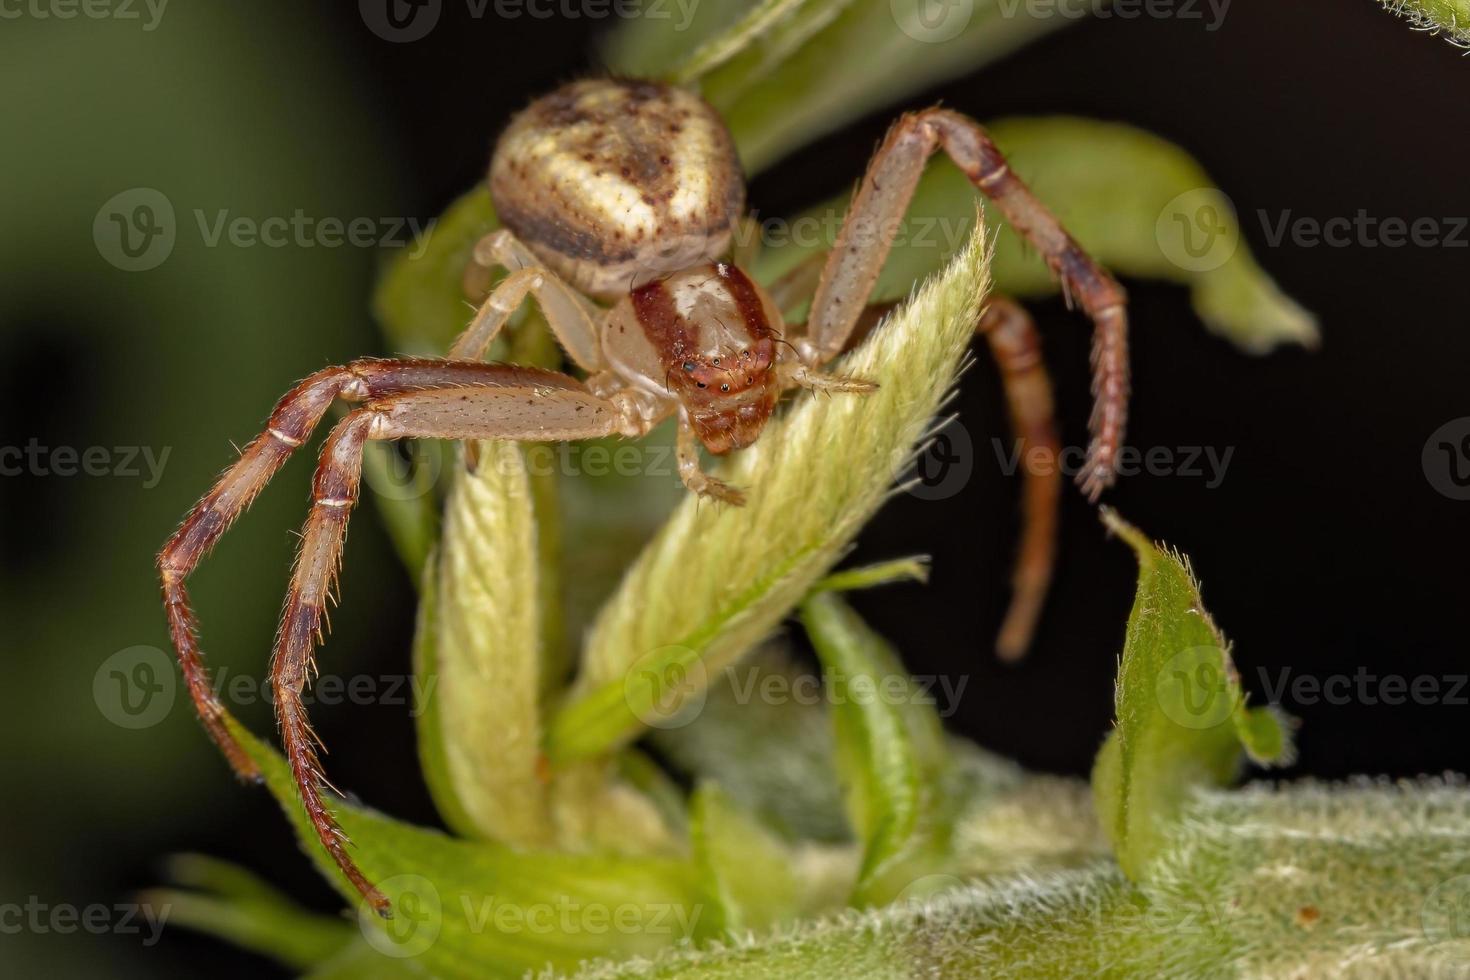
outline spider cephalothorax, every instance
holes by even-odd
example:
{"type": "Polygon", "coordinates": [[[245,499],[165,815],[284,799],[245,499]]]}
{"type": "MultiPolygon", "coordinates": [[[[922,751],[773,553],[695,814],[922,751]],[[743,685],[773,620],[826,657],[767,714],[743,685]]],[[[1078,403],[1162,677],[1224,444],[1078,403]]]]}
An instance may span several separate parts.
{"type": "MultiPolygon", "coordinates": [[[[1095,324],[1093,438],[1081,484],[1093,498],[1111,481],[1123,430],[1127,390],[1126,323],[1122,290],[1081,249],[1011,170],[978,123],[938,107],[906,115],[897,122],[871,161],[832,249],[764,288],[725,257],[744,208],[744,183],[730,134],[714,110],[690,92],[652,82],[598,79],[572,83],[533,103],[508,125],[489,168],[492,196],[504,226],[477,244],[466,280],[480,308],[444,359],[366,359],[316,372],[284,396],[259,434],[166,543],[157,560],[170,629],[189,691],[204,723],[241,777],[259,775],[230,733],[203,664],[184,580],[294,450],[305,442],[336,399],[357,404],[327,438],[273,655],[271,679],[287,759],[319,841],[377,912],[391,914],[389,902],[359,870],[321,793],[324,780],[302,700],[352,507],[358,499],[364,446],[371,440],[421,438],[555,441],[610,436],[639,437],[669,417],[678,423],[678,474],[691,491],[737,505],[744,494],[701,470],[699,447],[719,455],[753,443],[789,387],[861,394],[872,385],[824,371],[873,315],[867,302],[928,156],[941,148],[1039,252],[1095,324]],[[562,373],[483,361],[499,330],[528,295],[534,297],[576,373],[562,373]],[[781,313],[811,300],[806,324],[784,324],[781,313]],[[508,270],[492,291],[488,271],[508,270]]],[[[1032,324],[1018,306],[993,296],[978,326],[1000,366],[1014,424],[1028,446],[1057,454],[1050,393],[1032,324]]],[[[1011,656],[1024,649],[1049,580],[1059,469],[1027,473],[1026,521],[1012,604],[999,644],[1011,656]]]]}
{"type": "MultiPolygon", "coordinates": [[[[696,435],[709,451],[717,455],[752,444],[769,418],[781,393],[782,381],[775,369],[781,317],[768,295],[743,272],[729,263],[715,263],[688,269],[634,288],[626,301],[638,328],[609,338],[612,358],[638,347],[638,355],[659,365],[664,389],[678,399],[696,435]]],[[[614,320],[621,326],[629,317],[614,312],[614,320]]]]}

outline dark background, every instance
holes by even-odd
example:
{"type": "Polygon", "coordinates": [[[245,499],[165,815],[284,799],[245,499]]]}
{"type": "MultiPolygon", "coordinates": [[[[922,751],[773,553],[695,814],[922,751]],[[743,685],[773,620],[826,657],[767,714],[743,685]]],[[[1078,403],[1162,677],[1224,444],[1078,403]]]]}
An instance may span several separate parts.
{"type": "MultiPolygon", "coordinates": [[[[185,711],[148,732],[125,732],[96,719],[90,679],[109,653],[136,644],[167,645],[153,584],[152,552],[282,390],[319,365],[382,349],[365,307],[378,258],[369,251],[185,256],[142,285],[99,261],[86,229],[108,195],[134,185],[167,187],[177,203],[260,213],[431,216],[481,176],[494,133],[528,98],[586,70],[599,20],[471,20],[456,2],[426,40],[389,45],[365,29],[355,7],[279,3],[199,19],[199,9],[169,9],[155,36],[195,30],[178,61],[153,59],[140,32],[87,24],[3,25],[7,72],[7,268],[0,272],[0,445],[171,445],[172,457],[157,488],[119,479],[0,478],[0,551],[6,623],[0,901],[117,902],[158,880],[161,856],[190,849],[241,861],[325,910],[335,907],[266,794],[237,788],[185,711]],[[264,263],[244,287],[229,263],[264,263]]],[[[1268,247],[1256,209],[1312,217],[1446,218],[1470,214],[1470,156],[1469,62],[1440,40],[1413,33],[1366,0],[1235,0],[1219,32],[1175,19],[1086,21],[908,103],[944,102],[980,118],[1061,112],[1131,122],[1192,152],[1236,202],[1250,247],[1283,289],[1321,319],[1322,349],[1249,357],[1200,328],[1181,287],[1129,281],[1135,329],[1131,445],[1235,447],[1221,486],[1183,477],[1133,477],[1107,496],[1128,518],[1189,554],[1256,700],[1281,674],[1436,677],[1444,693],[1468,670],[1464,628],[1470,505],[1437,493],[1420,463],[1425,440],[1443,423],[1468,415],[1467,248],[1268,247]]],[[[1017,668],[996,664],[989,647],[1004,607],[1016,496],[989,449],[1005,414],[993,369],[984,361],[967,376],[957,407],[977,444],[975,479],[943,502],[898,497],[863,535],[856,561],[924,551],[935,557],[931,585],[890,588],[854,600],[917,672],[970,675],[952,727],[1034,769],[1084,775],[1111,718],[1111,681],[1133,590],[1134,562],[1075,491],[1066,494],[1058,579],[1032,656],[1017,668]]],[[[306,466],[297,462],[226,542],[195,588],[212,663],[261,676],[305,494],[306,466]]],[[[1283,704],[1302,721],[1296,776],[1411,775],[1467,769],[1465,703],[1385,704],[1352,695],[1346,703],[1283,704]]],[[[354,524],[341,610],[323,660],[351,657],[354,672],[404,672],[415,598],[368,505],[354,524]]],[[[262,961],[176,929],[142,952],[134,936],[0,936],[0,963],[67,975],[104,968],[117,975],[257,975],[262,961]]],[[[436,820],[419,779],[408,713],[377,706],[317,711],[334,779],[397,816],[436,820]]],[[[814,144],[753,181],[750,200],[766,214],[783,214],[848,188],[893,114],[884,110],[814,144]]],[[[1088,338],[1085,323],[1054,301],[1037,304],[1068,445],[1085,440],[1088,338]]],[[[243,714],[261,732],[271,724],[260,706],[243,714]]]]}

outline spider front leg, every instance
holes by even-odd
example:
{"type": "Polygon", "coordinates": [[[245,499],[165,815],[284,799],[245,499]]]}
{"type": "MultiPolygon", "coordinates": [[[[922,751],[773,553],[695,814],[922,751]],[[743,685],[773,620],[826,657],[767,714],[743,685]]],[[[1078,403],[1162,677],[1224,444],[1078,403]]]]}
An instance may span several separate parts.
{"type": "Polygon", "coordinates": [[[396,393],[370,401],[338,424],[326,442],[313,483],[312,507],[301,533],[301,543],[272,656],[271,678],[282,739],[293,778],[318,838],[343,873],[380,915],[391,916],[391,904],[354,863],[347,849],[349,843],[321,795],[326,782],[319,761],[316,738],[307,718],[301,695],[315,671],[314,648],[321,640],[325,606],[335,583],[351,510],[358,500],[364,448],[369,441],[414,438],[473,440],[563,441],[619,434],[636,437],[647,432],[647,422],[624,400],[599,398],[574,379],[550,372],[508,366],[476,364],[473,384],[396,393]]]}
{"type": "Polygon", "coordinates": [[[705,473],[700,465],[699,449],[700,445],[694,430],[687,418],[681,414],[678,420],[676,459],[679,477],[686,488],[702,497],[708,497],[735,506],[743,506],[745,502],[744,491],[705,473]]]}
{"type": "Polygon", "coordinates": [[[197,642],[197,626],[184,581],[296,448],[305,442],[335,399],[370,403],[339,424],[324,449],[313,491],[313,502],[273,658],[273,682],[288,760],[317,835],[347,876],[380,912],[388,905],[346,855],[344,838],[319,796],[320,769],[300,698],[310,667],[311,638],[319,633],[327,590],[336,569],[348,512],[357,499],[362,447],[366,440],[411,437],[541,439],[554,440],[612,434],[641,435],[649,426],[622,398],[598,398],[570,377],[549,371],[462,361],[367,359],[317,372],[286,395],[271,414],[266,430],[253,440],[165,544],[157,560],[170,632],[188,689],[205,726],[241,778],[259,778],[258,769],[226,727],[227,714],[210,685],[197,642]]]}
{"type": "Polygon", "coordinates": [[[1094,322],[1093,371],[1094,408],[1088,424],[1093,435],[1086,462],[1077,479],[1090,500],[1114,481],[1117,456],[1123,440],[1128,392],[1127,327],[1124,292],[1114,279],[1082,250],[1056,219],[1012,171],[983,128],[973,120],[952,111],[936,108],[902,117],[890,131],[869,166],[823,272],[809,319],[810,356],[825,361],[840,352],[866,303],[929,156],[941,147],[979,190],[995,203],[1018,233],[1035,247],[1061,281],[1069,300],[1075,298],[1094,322]]]}

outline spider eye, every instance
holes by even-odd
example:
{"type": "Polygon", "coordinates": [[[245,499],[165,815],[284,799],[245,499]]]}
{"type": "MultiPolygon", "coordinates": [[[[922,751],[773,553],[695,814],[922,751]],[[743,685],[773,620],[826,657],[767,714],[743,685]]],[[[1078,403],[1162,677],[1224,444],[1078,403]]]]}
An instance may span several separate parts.
{"type": "Polygon", "coordinates": [[[720,358],[717,357],[712,359],[712,365],[716,366],[720,366],[720,358]]]}
{"type": "Polygon", "coordinates": [[[697,388],[703,389],[707,387],[707,384],[704,382],[697,382],[697,388]]]}
{"type": "Polygon", "coordinates": [[[690,361],[683,362],[682,368],[687,372],[693,372],[696,366],[694,362],[690,361]]]}
{"type": "Polygon", "coordinates": [[[727,392],[730,390],[730,386],[727,384],[722,384],[720,390],[723,392],[727,392]]]}

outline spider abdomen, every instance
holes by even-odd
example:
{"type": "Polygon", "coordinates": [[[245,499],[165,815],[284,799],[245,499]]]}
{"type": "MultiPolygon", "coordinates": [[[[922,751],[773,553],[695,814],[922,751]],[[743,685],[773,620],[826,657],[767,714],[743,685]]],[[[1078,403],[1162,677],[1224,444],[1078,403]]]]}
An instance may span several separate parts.
{"type": "Polygon", "coordinates": [[[657,83],[594,78],[571,83],[534,102],[514,118],[498,142],[491,164],[490,188],[500,219],[511,231],[575,288],[592,295],[610,299],[645,281],[718,256],[729,247],[732,230],[744,207],[744,181],[731,137],[715,110],[693,93],[657,83]]]}

